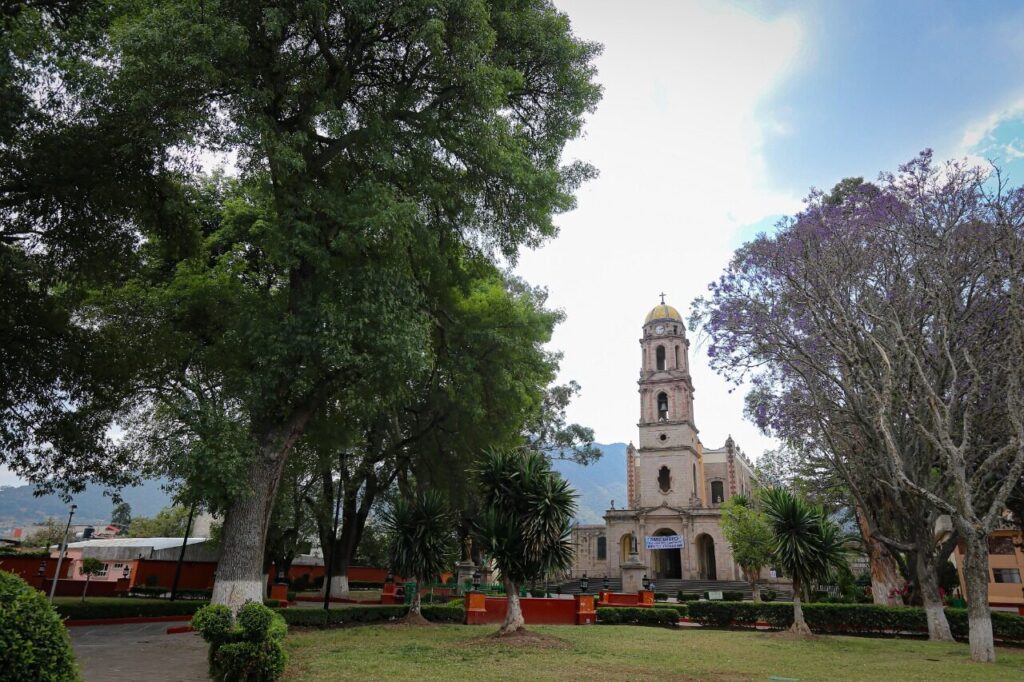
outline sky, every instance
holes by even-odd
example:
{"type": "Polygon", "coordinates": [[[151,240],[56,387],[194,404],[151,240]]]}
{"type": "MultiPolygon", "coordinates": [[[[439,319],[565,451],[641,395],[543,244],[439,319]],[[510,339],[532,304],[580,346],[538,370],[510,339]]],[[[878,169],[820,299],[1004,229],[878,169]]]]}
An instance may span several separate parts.
{"type": "MultiPolygon", "coordinates": [[[[522,254],[516,273],[549,290],[549,303],[567,314],[550,345],[563,352],[561,380],[576,379],[583,387],[568,417],[595,429],[598,442],[637,441],[639,348],[642,321],[661,293],[687,317],[691,303],[724,268],[735,248],[797,210],[811,187],[827,189],[845,176],[874,178],[932,147],[937,159],[968,158],[978,163],[997,162],[1017,185],[1024,182],[1024,6],[1016,2],[747,2],[555,0],[579,37],[605,45],[596,67],[605,96],[586,126],[585,136],[569,145],[566,155],[596,164],[601,176],[580,189],[577,209],[558,217],[561,235],[538,250],[522,254]]],[[[753,459],[776,444],[743,418],[743,387],[732,387],[708,368],[705,339],[690,335],[695,419],[704,446],[720,447],[728,435],[753,459]]]]}
{"type": "MultiPolygon", "coordinates": [[[[724,2],[632,0],[555,0],[579,36],[605,45],[596,65],[605,96],[586,126],[585,136],[569,145],[565,157],[584,159],[597,166],[601,176],[580,189],[577,209],[557,217],[562,235],[538,250],[522,254],[515,270],[530,282],[549,288],[549,303],[567,314],[550,346],[564,353],[560,380],[576,379],[584,389],[569,411],[569,418],[594,428],[600,443],[637,440],[639,345],[642,321],[661,293],[686,316],[691,303],[722,270],[736,247],[798,209],[811,186],[826,189],[845,176],[873,178],[931,147],[939,159],[967,157],[979,162],[997,161],[1015,185],[1024,182],[1024,3],[1007,1],[932,2],[859,0],[855,2],[724,2]]],[[[705,343],[695,334],[691,346],[696,422],[705,446],[718,447],[730,434],[753,459],[775,444],[743,419],[743,388],[732,387],[708,369],[705,343]]],[[[0,485],[19,482],[0,466],[0,485]]]]}

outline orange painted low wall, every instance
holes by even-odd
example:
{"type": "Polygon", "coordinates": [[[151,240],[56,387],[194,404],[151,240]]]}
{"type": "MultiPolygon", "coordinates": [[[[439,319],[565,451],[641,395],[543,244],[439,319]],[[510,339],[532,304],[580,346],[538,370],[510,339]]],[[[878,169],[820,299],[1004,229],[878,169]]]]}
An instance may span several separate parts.
{"type": "MultiPolygon", "coordinates": [[[[577,595],[572,599],[542,598],[519,598],[524,620],[528,624],[584,625],[596,622],[593,596],[577,595]]],[[[479,592],[469,592],[465,598],[466,624],[498,624],[504,621],[507,611],[507,597],[489,597],[479,592]]]]}
{"type": "MultiPolygon", "coordinates": [[[[177,562],[172,560],[143,560],[135,560],[131,569],[130,580],[132,586],[149,584],[154,578],[156,586],[170,587],[173,583],[177,562]]],[[[213,588],[217,564],[216,562],[186,561],[182,563],[178,587],[184,590],[205,590],[213,588]]]]}
{"type": "Polygon", "coordinates": [[[598,607],[636,607],[649,608],[654,606],[654,593],[649,591],[642,590],[636,593],[616,593],[602,590],[599,594],[598,599],[598,607]]]}

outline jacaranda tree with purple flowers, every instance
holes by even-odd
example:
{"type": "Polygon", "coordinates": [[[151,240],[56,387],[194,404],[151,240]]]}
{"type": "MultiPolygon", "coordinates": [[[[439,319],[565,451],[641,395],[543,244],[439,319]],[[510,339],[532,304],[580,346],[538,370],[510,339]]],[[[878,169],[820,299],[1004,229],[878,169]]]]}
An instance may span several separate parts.
{"type": "Polygon", "coordinates": [[[695,320],[709,336],[712,367],[732,379],[752,382],[751,411],[765,429],[820,453],[845,483],[870,538],[913,556],[933,636],[948,636],[948,629],[926,583],[957,537],[964,548],[972,659],[991,662],[995,658],[988,601],[987,536],[1000,520],[1008,496],[1024,471],[1024,396],[1020,387],[1024,360],[1024,189],[1007,187],[1000,175],[959,162],[936,164],[928,150],[892,174],[883,174],[877,184],[851,182],[832,195],[813,192],[802,212],[740,249],[707,298],[695,302],[695,320]],[[939,516],[949,516],[954,530],[937,543],[934,533],[939,516]]]}

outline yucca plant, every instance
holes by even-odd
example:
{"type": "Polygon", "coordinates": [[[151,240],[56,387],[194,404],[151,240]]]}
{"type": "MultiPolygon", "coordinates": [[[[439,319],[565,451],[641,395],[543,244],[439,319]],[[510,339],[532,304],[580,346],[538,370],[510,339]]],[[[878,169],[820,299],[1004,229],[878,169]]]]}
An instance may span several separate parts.
{"type": "Polygon", "coordinates": [[[421,616],[420,585],[435,579],[450,566],[455,554],[454,518],[445,497],[437,491],[428,491],[411,498],[398,498],[382,515],[384,524],[392,536],[391,555],[391,568],[400,575],[415,578],[417,585],[410,608],[410,614],[414,619],[421,616]]]}
{"type": "Polygon", "coordinates": [[[498,633],[503,635],[521,629],[524,624],[519,597],[520,586],[545,574],[563,571],[572,565],[573,554],[570,542],[571,522],[576,510],[576,495],[567,482],[551,469],[548,460],[540,453],[511,450],[486,452],[476,472],[481,491],[482,511],[477,527],[477,538],[481,547],[494,561],[502,577],[508,601],[506,618],[498,633]]]}
{"type": "Polygon", "coordinates": [[[801,603],[801,590],[817,582],[829,580],[845,563],[849,540],[841,531],[837,524],[829,519],[822,508],[794,495],[785,489],[775,488],[761,491],[764,510],[773,531],[773,559],[792,578],[794,618],[791,631],[808,636],[811,632],[804,619],[801,603]]]}

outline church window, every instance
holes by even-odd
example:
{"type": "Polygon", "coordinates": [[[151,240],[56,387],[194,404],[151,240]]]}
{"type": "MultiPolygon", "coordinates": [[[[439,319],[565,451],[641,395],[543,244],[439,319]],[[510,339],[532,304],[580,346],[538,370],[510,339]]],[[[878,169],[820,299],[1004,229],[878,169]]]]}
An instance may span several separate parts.
{"type": "Polygon", "coordinates": [[[673,325],[673,334],[678,334],[678,325],[673,325]]]}
{"type": "Polygon", "coordinates": [[[659,489],[664,493],[670,492],[671,482],[670,470],[666,466],[662,466],[659,471],[658,480],[659,489]]]}
{"type": "Polygon", "coordinates": [[[680,346],[676,345],[675,348],[675,366],[678,370],[682,365],[681,358],[681,351],[680,346]]]}
{"type": "Polygon", "coordinates": [[[693,483],[693,493],[696,497],[697,493],[697,476],[696,465],[694,464],[692,465],[693,483]]]}
{"type": "Polygon", "coordinates": [[[656,366],[657,370],[665,370],[666,355],[664,346],[658,346],[656,349],[656,366]]]}
{"type": "Polygon", "coordinates": [[[657,395],[657,403],[658,417],[659,421],[666,421],[668,418],[668,397],[666,393],[662,392],[657,395]]]}
{"type": "Polygon", "coordinates": [[[712,481],[711,485],[712,499],[712,504],[719,504],[724,502],[724,486],[722,481],[712,481]]]}
{"type": "Polygon", "coordinates": [[[597,560],[603,560],[607,558],[607,538],[604,536],[599,536],[597,540],[597,560]]]}
{"type": "Polygon", "coordinates": [[[659,439],[662,441],[666,441],[667,439],[667,435],[663,433],[659,435],[659,439]]]}

